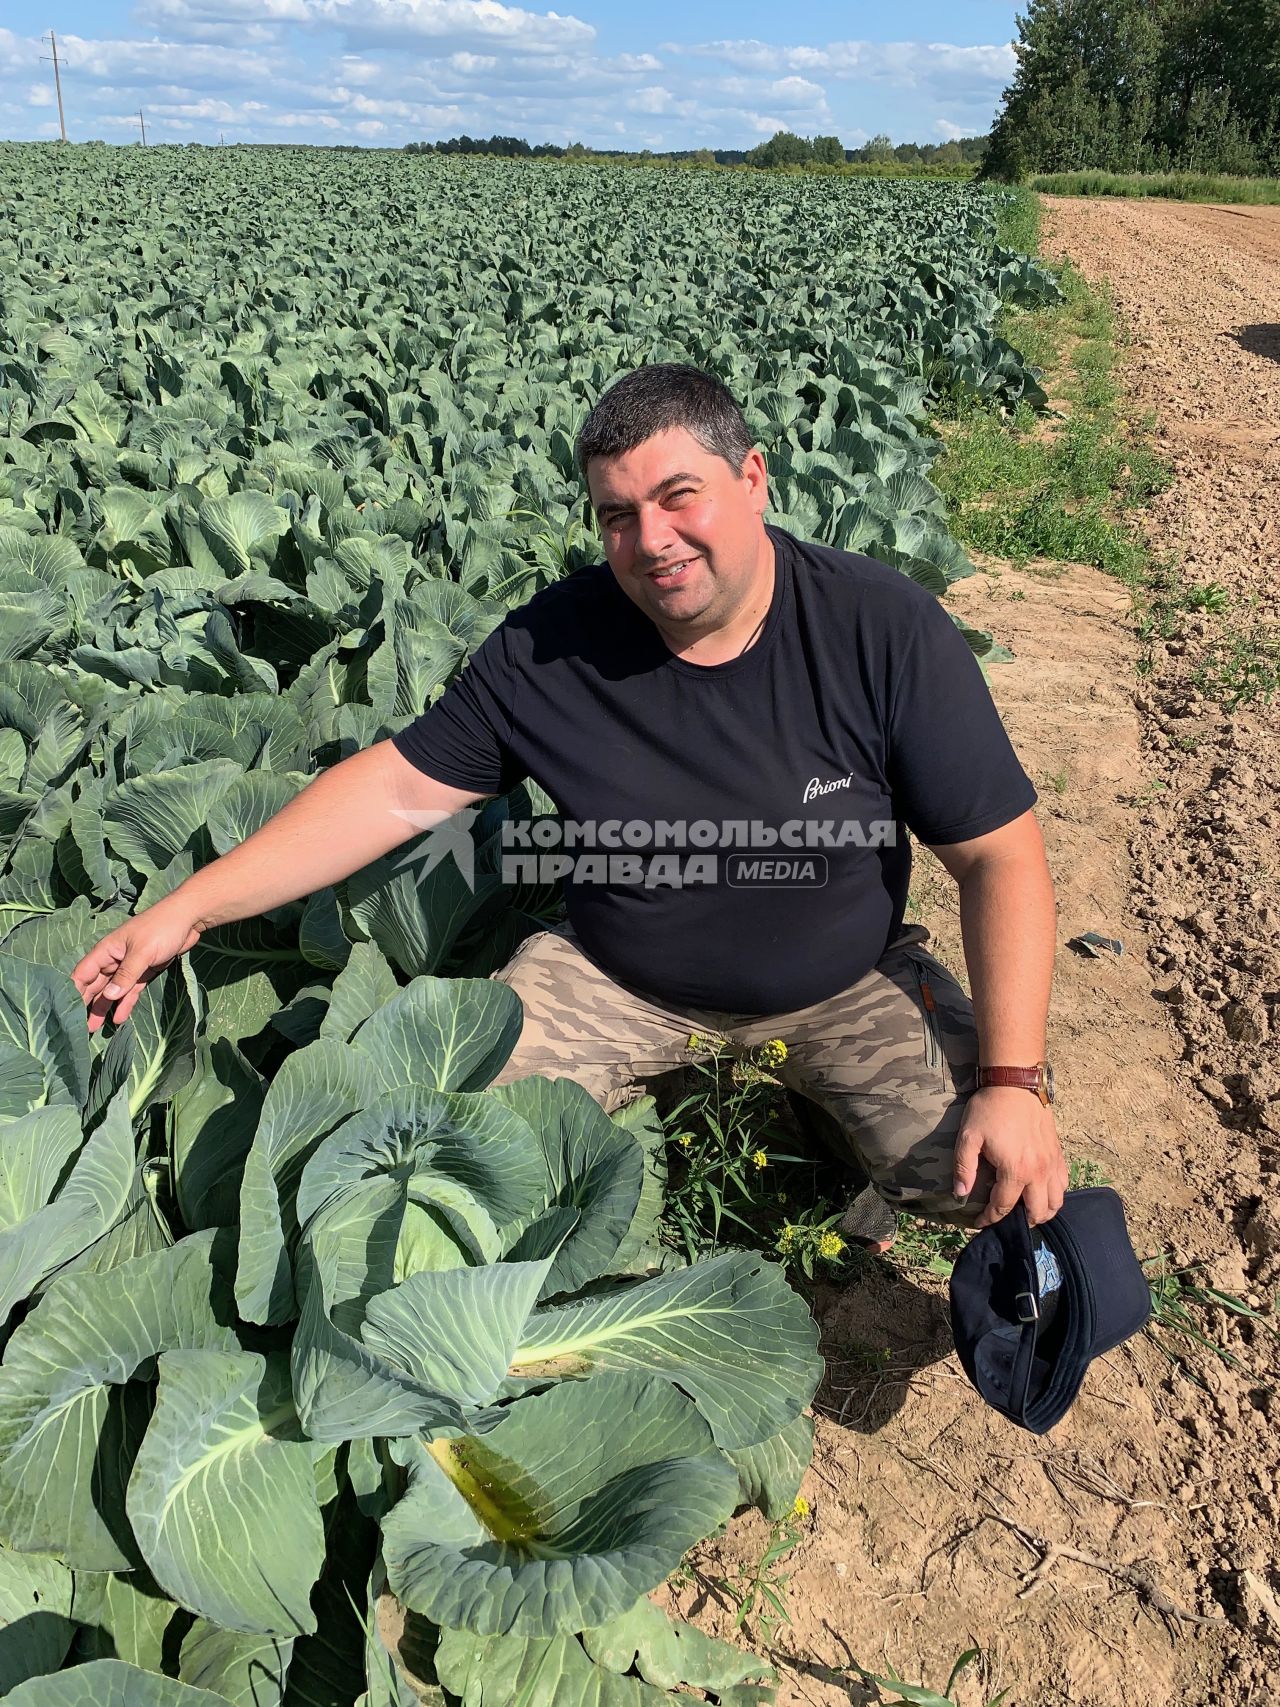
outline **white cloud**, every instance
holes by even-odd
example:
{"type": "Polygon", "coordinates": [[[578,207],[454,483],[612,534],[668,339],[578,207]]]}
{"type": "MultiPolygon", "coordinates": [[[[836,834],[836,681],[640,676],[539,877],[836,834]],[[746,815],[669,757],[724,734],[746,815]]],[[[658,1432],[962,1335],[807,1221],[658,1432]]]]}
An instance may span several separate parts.
{"type": "Polygon", "coordinates": [[[382,83],[386,76],[386,68],[382,63],[353,55],[343,55],[338,62],[338,71],[343,84],[361,84],[382,83]]]}
{"type": "Polygon", "coordinates": [[[21,70],[30,73],[40,70],[40,59],[44,48],[35,38],[21,38],[7,28],[0,28],[0,70],[17,72],[21,70]]]}
{"type": "MultiPolygon", "coordinates": [[[[226,101],[209,98],[205,98],[197,101],[168,104],[151,103],[152,115],[172,121],[187,120],[208,120],[220,123],[227,123],[243,118],[246,109],[226,101]]],[[[248,103],[249,107],[259,111],[266,110],[262,103],[248,103]]]]}
{"type": "Polygon", "coordinates": [[[133,11],[133,20],[143,28],[165,37],[235,46],[269,45],[280,42],[288,23],[305,23],[307,17],[306,0],[139,0],[133,11]]]}
{"type": "Polygon", "coordinates": [[[638,89],[626,99],[626,104],[629,110],[639,113],[660,114],[670,111],[676,104],[675,98],[669,90],[664,87],[655,85],[638,89]]]}
{"type": "MultiPolygon", "coordinates": [[[[382,100],[355,93],[340,86],[333,93],[336,101],[340,102],[347,111],[373,117],[384,117],[415,118],[419,110],[418,106],[402,100],[382,100]]],[[[386,130],[386,125],[380,125],[379,130],[386,130]]]]}
{"type": "Polygon", "coordinates": [[[280,66],[272,57],[247,50],[226,48],[206,43],[176,44],[166,40],[87,39],[71,35],[59,39],[60,57],[81,84],[86,77],[121,83],[144,83],[160,78],[180,77],[193,84],[213,83],[224,86],[247,81],[280,82],[280,66]]]}
{"type": "Polygon", "coordinates": [[[519,46],[524,52],[567,47],[586,48],[595,40],[595,27],[570,15],[550,11],[542,13],[502,4],[497,0],[305,0],[312,20],[336,24],[367,39],[375,37],[410,38],[479,43],[500,42],[519,46]]]}
{"type": "MultiPolygon", "coordinates": [[[[280,136],[400,142],[467,132],[650,148],[745,147],[779,129],[838,134],[849,145],[883,129],[903,138],[973,134],[986,126],[1014,66],[1010,47],[850,41],[778,45],[746,39],[645,44],[640,16],[631,16],[631,51],[607,51],[591,25],[569,12],[492,0],[135,0],[133,38],[62,36],[69,128],[74,138],[135,129],[139,104],[160,134],[216,141],[219,133],[245,141],[280,136]]],[[[0,131],[29,136],[48,133],[53,94],[40,40],[0,28],[0,131]]]]}
{"type": "Polygon", "coordinates": [[[933,130],[945,140],[957,140],[969,134],[963,127],[943,118],[934,121],[933,130]]]}
{"type": "Polygon", "coordinates": [[[797,72],[812,71],[843,79],[855,76],[911,87],[948,78],[1002,85],[1012,76],[1016,61],[1011,44],[960,46],[949,43],[840,41],[818,47],[777,45],[746,39],[684,44],[664,43],[663,51],[718,60],[738,68],[770,73],[782,68],[797,72]]]}
{"type": "Polygon", "coordinates": [[[141,0],[134,8],[134,18],[138,23],[164,29],[168,34],[178,34],[193,30],[250,24],[305,22],[308,16],[308,0],[141,0]]]}
{"type": "Polygon", "coordinates": [[[662,61],[651,53],[624,53],[598,61],[598,69],[604,73],[631,74],[646,74],[662,69],[662,61]]]}
{"type": "Polygon", "coordinates": [[[825,101],[825,91],[822,86],[799,76],[793,75],[773,82],[767,85],[767,92],[776,99],[811,101],[815,99],[825,101]]]}
{"type": "Polygon", "coordinates": [[[700,88],[712,109],[720,113],[734,112],[739,105],[755,111],[764,102],[773,110],[790,114],[790,120],[780,128],[792,128],[804,116],[823,124],[831,118],[826,91],[821,85],[798,76],[769,80],[739,76],[730,76],[711,80],[700,80],[700,88]]]}
{"type": "Polygon", "coordinates": [[[328,130],[343,129],[342,121],[331,113],[313,112],[282,112],[265,115],[260,122],[273,127],[293,129],[317,126],[328,130]]]}

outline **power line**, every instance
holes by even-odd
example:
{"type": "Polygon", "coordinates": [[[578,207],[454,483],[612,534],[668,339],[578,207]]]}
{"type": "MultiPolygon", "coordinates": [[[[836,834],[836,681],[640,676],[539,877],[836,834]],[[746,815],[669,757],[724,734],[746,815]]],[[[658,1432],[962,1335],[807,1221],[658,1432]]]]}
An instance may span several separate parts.
{"type": "MultiPolygon", "coordinates": [[[[67,142],[67,136],[60,79],[60,69],[57,53],[55,33],[51,30],[47,39],[51,45],[58,107],[62,142],[67,142]]],[[[41,56],[46,60],[51,56],[41,56]]]]}

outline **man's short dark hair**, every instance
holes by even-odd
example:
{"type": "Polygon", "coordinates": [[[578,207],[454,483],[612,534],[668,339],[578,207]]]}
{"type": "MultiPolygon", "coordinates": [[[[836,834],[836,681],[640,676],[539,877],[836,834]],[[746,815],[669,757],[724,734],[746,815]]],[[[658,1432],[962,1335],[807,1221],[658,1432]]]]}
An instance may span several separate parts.
{"type": "Polygon", "coordinates": [[[718,376],[688,364],[655,363],[631,371],[609,388],[591,411],[578,436],[576,450],[578,465],[584,480],[592,457],[612,458],[628,453],[659,432],[675,428],[685,428],[708,453],[722,457],[737,475],[754,444],[740,406],[718,376]]]}

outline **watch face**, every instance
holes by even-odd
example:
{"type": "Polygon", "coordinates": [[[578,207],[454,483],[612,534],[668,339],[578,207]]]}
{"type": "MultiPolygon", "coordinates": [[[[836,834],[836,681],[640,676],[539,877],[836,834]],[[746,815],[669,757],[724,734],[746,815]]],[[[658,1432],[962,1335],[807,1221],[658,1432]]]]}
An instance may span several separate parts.
{"type": "Polygon", "coordinates": [[[1053,1104],[1055,1100],[1055,1082],[1054,1071],[1051,1065],[1044,1063],[1042,1067],[1042,1078],[1046,1100],[1049,1104],[1053,1104]]]}

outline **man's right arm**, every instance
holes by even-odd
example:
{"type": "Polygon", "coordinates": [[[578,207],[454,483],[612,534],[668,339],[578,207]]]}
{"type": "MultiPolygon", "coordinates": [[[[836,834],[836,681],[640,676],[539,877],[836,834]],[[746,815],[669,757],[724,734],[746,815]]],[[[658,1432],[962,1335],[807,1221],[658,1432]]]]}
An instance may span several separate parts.
{"type": "Polygon", "coordinates": [[[201,868],[164,899],[134,916],[102,939],[75,967],[71,974],[89,1010],[89,1030],[99,1030],[110,1010],[117,1025],[128,1017],[146,985],[177,956],[193,948],[204,930],[260,914],[336,883],[420,833],[423,814],[438,813],[441,821],[483,795],[438,782],[407,761],[387,739],[324,771],[243,843],[201,868]]]}

